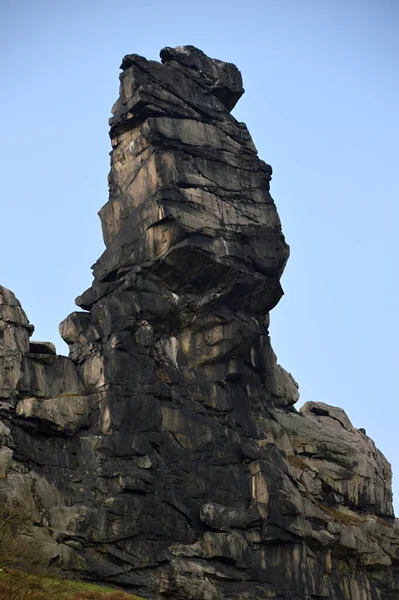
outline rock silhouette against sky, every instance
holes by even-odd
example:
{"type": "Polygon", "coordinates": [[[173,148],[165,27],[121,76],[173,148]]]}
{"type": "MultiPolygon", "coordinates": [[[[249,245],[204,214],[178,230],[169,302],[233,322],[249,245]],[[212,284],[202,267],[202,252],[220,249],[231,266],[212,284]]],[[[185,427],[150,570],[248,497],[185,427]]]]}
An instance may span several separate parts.
{"type": "Polygon", "coordinates": [[[162,49],[160,63],[133,54],[123,58],[120,91],[109,126],[112,144],[109,200],[100,213],[106,249],[93,267],[94,282],[76,301],[79,308],[61,323],[59,332],[70,348],[69,358],[57,355],[51,343],[29,341],[33,328],[13,293],[0,287],[1,491],[9,500],[22,499],[31,517],[31,533],[41,540],[49,560],[60,557],[65,567],[76,575],[127,587],[146,597],[199,600],[274,598],[289,600],[328,598],[339,600],[395,600],[399,589],[399,526],[393,515],[390,465],[364,431],[354,428],[342,409],[309,401],[297,412],[298,384],[277,362],[268,337],[269,314],[284,293],[279,282],[290,252],[269,189],[273,169],[259,158],[247,128],[229,113],[244,92],[240,71],[233,65],[213,59],[191,46],[162,49]]]}

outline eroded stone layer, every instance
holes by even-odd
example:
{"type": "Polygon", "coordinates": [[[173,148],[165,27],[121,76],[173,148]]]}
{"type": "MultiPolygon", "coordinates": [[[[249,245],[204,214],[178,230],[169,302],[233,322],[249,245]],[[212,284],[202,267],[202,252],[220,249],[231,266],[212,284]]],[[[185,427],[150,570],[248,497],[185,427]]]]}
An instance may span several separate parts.
{"type": "Polygon", "coordinates": [[[66,317],[59,330],[71,349],[69,358],[56,356],[51,344],[28,342],[32,328],[13,293],[0,287],[0,381],[1,407],[0,490],[9,498],[23,498],[32,516],[31,534],[40,538],[49,559],[61,556],[64,566],[82,576],[122,585],[150,599],[217,600],[276,598],[287,600],[393,600],[398,597],[399,527],[393,515],[390,465],[363,431],[353,427],[343,410],[320,403],[307,403],[297,412],[298,387],[293,377],[277,364],[268,335],[269,313],[283,295],[279,281],[289,254],[270,189],[271,167],[259,159],[247,128],[229,113],[243,93],[241,75],[234,65],[211,59],[195,48],[188,46],[161,50],[162,64],[132,54],[123,58],[120,93],[111,121],[110,199],[100,212],[106,249],[94,266],[94,284],[76,300],[81,309],[66,317]]]}

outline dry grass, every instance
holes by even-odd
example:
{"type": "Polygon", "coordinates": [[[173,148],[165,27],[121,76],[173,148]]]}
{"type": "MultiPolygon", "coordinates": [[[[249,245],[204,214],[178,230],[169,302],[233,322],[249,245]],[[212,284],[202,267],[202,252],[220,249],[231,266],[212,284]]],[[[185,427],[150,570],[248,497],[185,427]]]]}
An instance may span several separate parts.
{"type": "Polygon", "coordinates": [[[292,466],[297,468],[304,469],[305,468],[310,470],[311,469],[308,463],[298,455],[294,454],[295,455],[290,455],[287,457],[288,463],[292,466]]]}
{"type": "Polygon", "coordinates": [[[81,591],[76,593],[72,596],[67,596],[68,600],[101,600],[99,599],[108,600],[126,600],[134,598],[133,596],[130,596],[120,591],[108,593],[88,591],[88,592],[81,591]]]}
{"type": "Polygon", "coordinates": [[[166,370],[162,368],[158,368],[154,371],[157,377],[160,382],[165,384],[169,384],[173,383],[173,380],[170,373],[166,370]]]}
{"type": "Polygon", "coordinates": [[[48,559],[41,551],[40,544],[29,535],[29,513],[14,501],[13,507],[7,503],[5,499],[0,497],[0,600],[141,600],[136,596],[130,595],[122,591],[106,588],[93,584],[54,578],[57,573],[57,568],[49,568],[48,559]]]}
{"type": "Polygon", "coordinates": [[[349,514],[336,509],[322,503],[316,503],[317,507],[329,515],[332,520],[342,523],[350,525],[358,524],[362,521],[362,517],[358,516],[353,513],[349,514]]]}
{"type": "Polygon", "coordinates": [[[88,583],[58,579],[54,579],[40,575],[18,571],[6,571],[0,572],[0,596],[1,600],[141,600],[136,596],[117,590],[111,589],[88,583]]]}

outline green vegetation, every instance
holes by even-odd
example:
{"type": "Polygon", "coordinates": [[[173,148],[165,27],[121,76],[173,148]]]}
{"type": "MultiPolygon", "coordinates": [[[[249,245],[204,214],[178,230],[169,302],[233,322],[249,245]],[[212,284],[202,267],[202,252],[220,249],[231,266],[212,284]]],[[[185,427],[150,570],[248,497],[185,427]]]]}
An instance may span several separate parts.
{"type": "Polygon", "coordinates": [[[28,515],[21,506],[15,504],[11,506],[2,498],[0,498],[0,600],[142,600],[135,596],[121,591],[83,582],[69,580],[56,577],[57,569],[49,568],[47,560],[41,551],[40,546],[29,534],[29,528],[27,527],[28,515]]]}
{"type": "Polygon", "coordinates": [[[17,570],[8,570],[0,573],[0,598],[3,600],[141,600],[136,596],[128,594],[124,592],[87,583],[50,578],[39,574],[29,573],[17,570]]]}

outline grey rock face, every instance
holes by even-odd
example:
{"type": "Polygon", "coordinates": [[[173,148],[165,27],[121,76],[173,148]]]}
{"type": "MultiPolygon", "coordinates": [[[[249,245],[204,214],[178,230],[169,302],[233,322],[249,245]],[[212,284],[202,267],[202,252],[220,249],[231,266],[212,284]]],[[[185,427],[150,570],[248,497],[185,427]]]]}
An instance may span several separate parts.
{"type": "Polygon", "coordinates": [[[33,327],[29,325],[28,320],[19,302],[11,291],[0,285],[0,398],[11,400],[15,397],[21,383],[22,375],[22,363],[23,357],[29,350],[29,335],[33,332],[33,327]]]}
{"type": "Polygon", "coordinates": [[[61,323],[60,332],[70,349],[69,358],[56,356],[52,344],[28,341],[32,328],[13,293],[0,287],[0,391],[2,399],[0,429],[0,492],[11,498],[23,498],[32,518],[32,526],[53,559],[58,553],[66,568],[86,577],[122,585],[148,598],[186,600],[279,599],[393,600],[399,596],[399,527],[392,510],[390,465],[365,434],[353,427],[343,410],[319,403],[307,403],[297,412],[298,384],[277,362],[268,337],[269,313],[282,296],[280,280],[289,253],[270,191],[271,167],[260,160],[245,125],[236,121],[230,112],[244,91],[237,67],[210,58],[191,46],[161,50],[162,64],[129,54],[122,62],[121,87],[110,124],[112,145],[109,201],[100,211],[106,249],[93,268],[93,285],[75,301],[80,308],[61,323]]]}

